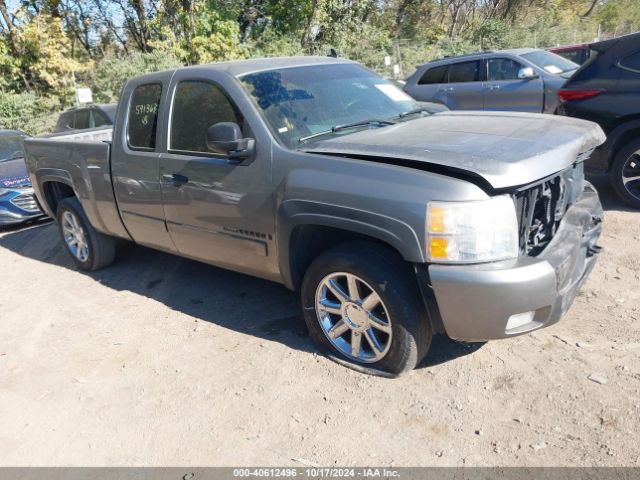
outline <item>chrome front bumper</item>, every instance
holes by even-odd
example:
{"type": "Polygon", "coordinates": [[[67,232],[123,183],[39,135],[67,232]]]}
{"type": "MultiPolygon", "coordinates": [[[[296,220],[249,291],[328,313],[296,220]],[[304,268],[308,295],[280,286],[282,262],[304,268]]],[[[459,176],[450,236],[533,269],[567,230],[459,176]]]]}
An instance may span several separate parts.
{"type": "Polygon", "coordinates": [[[553,239],[541,254],[536,257],[523,256],[513,260],[487,264],[459,266],[429,265],[428,272],[444,329],[449,337],[464,341],[480,341],[503,338],[525,333],[557,322],[569,309],[581,286],[593,268],[600,248],[596,244],[601,232],[603,212],[596,190],[585,181],[585,189],[577,202],[568,209],[553,239]]]}

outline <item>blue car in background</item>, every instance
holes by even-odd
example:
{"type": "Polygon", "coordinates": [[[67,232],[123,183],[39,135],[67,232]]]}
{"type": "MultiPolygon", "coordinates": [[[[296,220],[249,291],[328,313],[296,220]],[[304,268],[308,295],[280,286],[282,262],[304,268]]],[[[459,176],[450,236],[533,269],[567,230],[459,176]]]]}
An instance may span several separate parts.
{"type": "Polygon", "coordinates": [[[35,199],[24,161],[22,143],[27,134],[14,130],[0,130],[0,226],[19,223],[42,216],[43,214],[39,208],[35,199]]]}

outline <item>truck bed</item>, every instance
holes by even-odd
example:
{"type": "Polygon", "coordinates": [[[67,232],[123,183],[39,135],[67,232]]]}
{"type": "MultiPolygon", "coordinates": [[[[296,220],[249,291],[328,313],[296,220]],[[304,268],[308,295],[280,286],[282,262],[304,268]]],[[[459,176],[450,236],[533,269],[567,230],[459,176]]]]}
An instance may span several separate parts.
{"type": "MultiPolygon", "coordinates": [[[[61,133],[25,139],[24,145],[26,161],[32,176],[31,180],[38,197],[46,196],[50,190],[46,183],[53,182],[64,183],[73,189],[89,219],[96,229],[104,233],[121,237],[128,237],[121,220],[116,203],[111,176],[110,161],[110,144],[113,131],[111,127],[85,130],[79,132],[61,133]]],[[[56,212],[50,211],[44,198],[38,198],[47,214],[55,218],[56,212]]]]}

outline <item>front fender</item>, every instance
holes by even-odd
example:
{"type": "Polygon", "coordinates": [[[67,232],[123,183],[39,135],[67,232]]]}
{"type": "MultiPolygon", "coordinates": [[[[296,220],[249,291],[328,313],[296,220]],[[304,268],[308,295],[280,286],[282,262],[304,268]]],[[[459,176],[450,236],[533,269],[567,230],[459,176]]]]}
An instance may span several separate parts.
{"type": "Polygon", "coordinates": [[[292,234],[297,227],[303,225],[332,228],[381,241],[397,251],[408,262],[425,263],[425,231],[427,206],[430,201],[466,201],[486,199],[488,195],[475,185],[463,180],[432,172],[390,164],[380,161],[355,159],[307,152],[282,150],[277,152],[274,173],[277,183],[275,191],[276,246],[278,254],[278,265],[284,283],[290,287],[297,282],[291,268],[294,262],[291,258],[292,234]]]}
{"type": "Polygon", "coordinates": [[[383,242],[389,245],[399,252],[402,257],[409,262],[420,263],[424,262],[424,254],[417,234],[412,227],[400,220],[388,216],[365,210],[322,202],[299,199],[287,199],[280,204],[277,215],[277,235],[280,269],[285,284],[291,288],[294,282],[291,277],[290,258],[290,243],[294,229],[302,225],[308,225],[329,227],[360,234],[383,242]]]}

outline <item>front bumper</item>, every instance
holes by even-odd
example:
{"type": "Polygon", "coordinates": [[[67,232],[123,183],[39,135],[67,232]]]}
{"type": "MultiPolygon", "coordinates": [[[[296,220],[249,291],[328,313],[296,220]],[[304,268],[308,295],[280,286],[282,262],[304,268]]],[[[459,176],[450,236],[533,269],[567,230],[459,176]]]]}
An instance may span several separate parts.
{"type": "Polygon", "coordinates": [[[523,256],[513,260],[477,265],[429,265],[428,272],[444,330],[450,338],[465,341],[480,341],[503,338],[521,334],[556,323],[569,309],[578,291],[593,267],[600,248],[596,244],[600,235],[603,212],[597,193],[591,185],[585,182],[585,190],[577,202],[568,209],[553,239],[541,254],[536,257],[523,256]]]}
{"type": "Polygon", "coordinates": [[[40,217],[44,215],[38,207],[31,188],[20,188],[8,192],[0,196],[0,226],[17,224],[40,217]]]}

